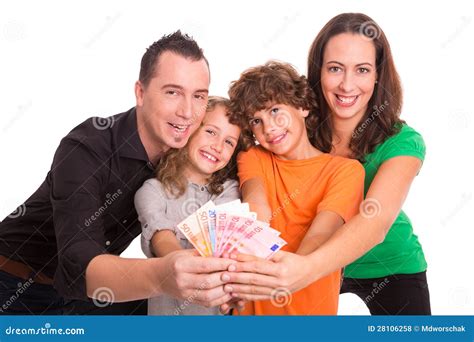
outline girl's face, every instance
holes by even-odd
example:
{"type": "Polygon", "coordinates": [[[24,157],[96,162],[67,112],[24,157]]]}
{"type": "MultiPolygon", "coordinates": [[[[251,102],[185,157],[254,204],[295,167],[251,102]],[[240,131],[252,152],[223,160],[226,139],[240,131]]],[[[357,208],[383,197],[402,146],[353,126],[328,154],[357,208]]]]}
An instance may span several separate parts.
{"type": "Polygon", "coordinates": [[[225,167],[230,160],[236,148],[240,134],[240,128],[230,123],[226,114],[226,110],[222,105],[217,105],[213,110],[206,113],[201,125],[195,134],[191,137],[187,146],[189,159],[188,172],[188,177],[193,181],[200,184],[207,183],[207,179],[215,172],[225,167]]]}
{"type": "Polygon", "coordinates": [[[323,56],[323,63],[321,73],[321,83],[322,91],[331,112],[335,119],[353,119],[360,120],[367,110],[368,103],[374,91],[375,83],[377,78],[376,67],[376,54],[375,47],[372,41],[359,34],[343,33],[333,37],[327,42],[323,56]]]}
{"type": "Polygon", "coordinates": [[[259,111],[255,113],[249,123],[252,131],[260,145],[267,150],[277,155],[282,159],[293,160],[301,158],[301,152],[305,149],[306,135],[305,118],[309,115],[309,110],[297,109],[290,105],[282,104],[275,104],[270,107],[259,111]]]}

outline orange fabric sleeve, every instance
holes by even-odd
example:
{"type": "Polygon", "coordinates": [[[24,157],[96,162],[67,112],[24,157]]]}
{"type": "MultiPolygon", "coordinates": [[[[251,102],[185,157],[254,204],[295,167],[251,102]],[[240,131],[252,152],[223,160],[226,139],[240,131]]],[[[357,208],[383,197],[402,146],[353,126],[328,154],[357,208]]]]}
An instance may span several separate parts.
{"type": "Polygon", "coordinates": [[[352,160],[347,160],[332,176],[326,187],[326,191],[322,200],[317,207],[317,213],[324,211],[333,211],[342,217],[345,222],[346,222],[358,212],[360,204],[363,199],[365,171],[363,167],[358,161],[352,160]]]}

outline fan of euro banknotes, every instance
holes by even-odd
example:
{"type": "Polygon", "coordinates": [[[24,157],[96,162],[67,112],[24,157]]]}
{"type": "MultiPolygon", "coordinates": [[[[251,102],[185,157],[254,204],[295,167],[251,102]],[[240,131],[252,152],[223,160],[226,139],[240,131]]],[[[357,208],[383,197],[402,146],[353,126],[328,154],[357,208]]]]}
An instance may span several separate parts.
{"type": "Polygon", "coordinates": [[[256,213],[250,211],[248,203],[242,203],[240,199],[220,205],[216,205],[211,201],[209,201],[177,225],[178,228],[198,251],[203,256],[210,256],[219,257],[226,253],[240,253],[252,255],[266,259],[270,258],[287,243],[279,236],[280,232],[270,227],[267,223],[256,220],[256,213]]]}

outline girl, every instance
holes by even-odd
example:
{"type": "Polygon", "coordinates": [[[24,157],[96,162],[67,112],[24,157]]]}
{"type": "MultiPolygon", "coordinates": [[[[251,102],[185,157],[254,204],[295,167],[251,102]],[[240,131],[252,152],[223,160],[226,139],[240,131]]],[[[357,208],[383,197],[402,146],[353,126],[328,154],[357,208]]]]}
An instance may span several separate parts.
{"type": "MultiPolygon", "coordinates": [[[[232,115],[241,122],[244,135],[257,140],[259,144],[238,156],[238,171],[241,185],[243,201],[248,202],[260,220],[269,222],[272,227],[280,231],[283,239],[287,241],[286,251],[304,255],[311,253],[322,244],[345,222],[357,213],[362,196],[364,171],[359,162],[325,153],[312,146],[309,139],[319,123],[316,117],[314,95],[304,76],[300,76],[288,63],[270,62],[264,65],[249,69],[242,74],[239,80],[233,83],[229,91],[232,115]]],[[[337,311],[341,273],[338,269],[290,296],[287,288],[278,289],[271,300],[247,303],[243,315],[336,315],[337,311]]],[[[296,263],[291,266],[297,268],[301,266],[296,263]]]]}
{"type": "MultiPolygon", "coordinates": [[[[396,71],[389,44],[382,30],[369,16],[356,13],[345,13],[337,16],[330,20],[316,37],[311,47],[308,60],[308,78],[320,105],[320,124],[314,135],[313,143],[320,149],[333,155],[353,158],[362,162],[366,171],[365,184],[365,202],[360,211],[371,223],[373,236],[370,240],[372,249],[345,268],[345,277],[341,293],[350,292],[359,296],[366,304],[373,315],[387,314],[392,315],[430,315],[430,303],[426,272],[427,265],[422,248],[407,216],[401,209],[411,184],[421,167],[425,154],[425,145],[421,135],[399,118],[402,105],[402,92],[399,77],[396,71]],[[374,285],[382,288],[373,296],[374,285]]],[[[358,219],[348,223],[365,229],[363,222],[358,219]]]]}
{"type": "MultiPolygon", "coordinates": [[[[240,198],[236,176],[236,167],[235,154],[243,147],[244,142],[240,137],[240,128],[229,120],[228,114],[229,100],[219,97],[209,97],[206,114],[199,128],[191,137],[187,145],[181,149],[171,149],[161,158],[156,178],[147,180],[135,195],[135,204],[142,227],[142,249],[147,257],[162,257],[176,250],[192,248],[193,247],[175,226],[209,200],[213,200],[217,205],[240,198]]],[[[205,315],[218,314],[218,308],[206,308],[193,303],[193,296],[183,301],[165,295],[149,299],[147,312],[151,315],[205,315]]]]}

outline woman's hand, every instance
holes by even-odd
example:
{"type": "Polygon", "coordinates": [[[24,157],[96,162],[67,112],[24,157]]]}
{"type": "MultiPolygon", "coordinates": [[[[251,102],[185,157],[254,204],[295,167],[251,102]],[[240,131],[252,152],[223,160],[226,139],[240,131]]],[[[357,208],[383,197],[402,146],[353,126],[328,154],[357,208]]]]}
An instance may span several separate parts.
{"type": "Polygon", "coordinates": [[[231,255],[230,258],[240,262],[228,267],[228,272],[223,272],[221,279],[227,283],[224,287],[224,291],[231,294],[235,298],[252,301],[261,300],[266,300],[281,294],[283,292],[292,293],[305,287],[316,280],[310,258],[292,253],[283,251],[279,251],[269,261],[248,255],[231,255]]]}

